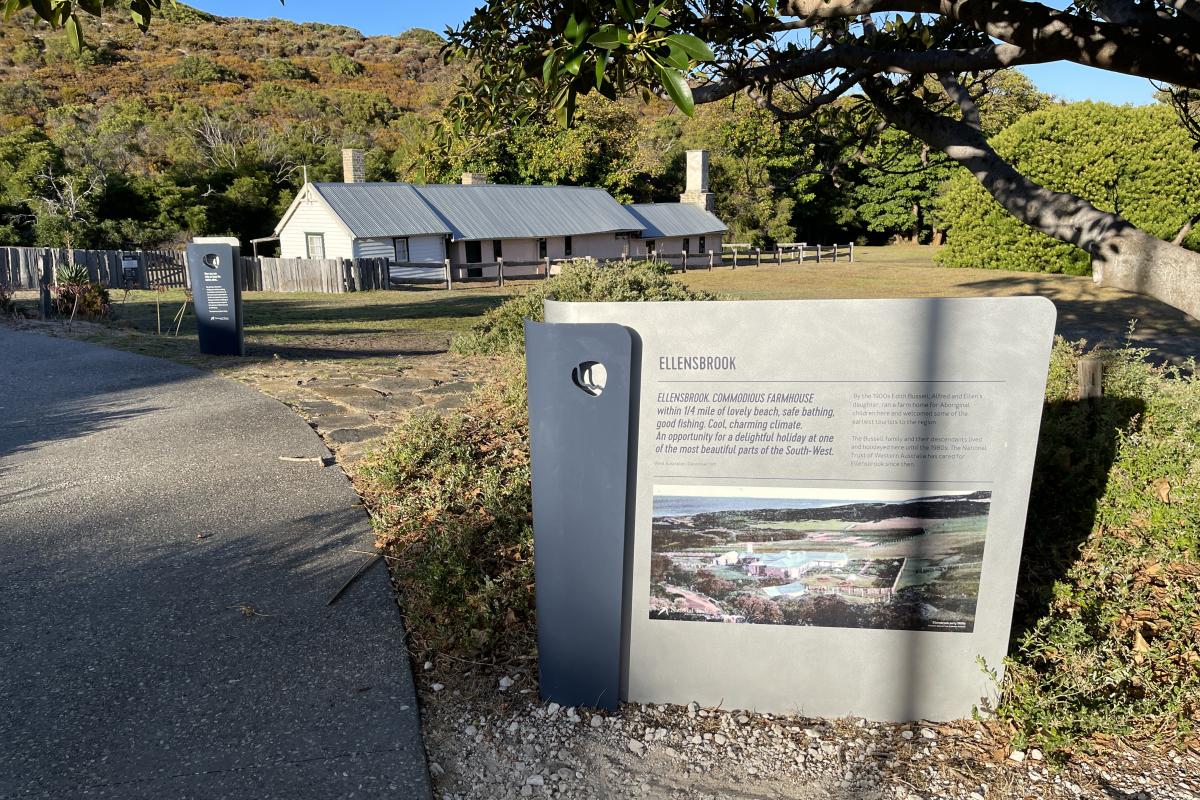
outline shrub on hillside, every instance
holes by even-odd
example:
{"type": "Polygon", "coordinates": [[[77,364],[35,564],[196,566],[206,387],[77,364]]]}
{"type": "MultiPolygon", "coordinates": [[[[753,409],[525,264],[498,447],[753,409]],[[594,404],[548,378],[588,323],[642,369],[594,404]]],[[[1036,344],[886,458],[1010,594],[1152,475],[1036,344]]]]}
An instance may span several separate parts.
{"type": "MultiPolygon", "coordinates": [[[[1115,211],[1140,228],[1160,238],[1173,239],[1200,204],[1200,155],[1170,109],[1164,106],[1126,107],[1086,102],[1052,107],[1023,117],[992,140],[995,150],[1029,178],[1051,189],[1076,194],[1104,210],[1115,211]]],[[[1087,253],[1034,230],[1007,213],[971,175],[962,170],[946,183],[934,204],[938,226],[947,231],[947,243],[937,257],[945,265],[1076,274],[1086,274],[1090,269],[1087,253]]],[[[1187,247],[1200,247],[1200,229],[1184,240],[1187,247]]]]}
{"type": "Polygon", "coordinates": [[[546,298],[564,301],[581,301],[602,302],[708,300],[716,298],[707,292],[695,291],[669,277],[669,266],[630,262],[611,262],[600,266],[586,260],[577,260],[564,266],[562,272],[489,312],[466,334],[455,338],[451,348],[456,352],[466,354],[520,353],[524,351],[523,326],[525,318],[540,322],[543,318],[543,302],[546,298]]]}
{"type": "Polygon", "coordinates": [[[238,80],[238,75],[204,56],[198,55],[186,55],[172,66],[172,74],[177,78],[195,83],[204,84],[238,80]]]}
{"type": "Polygon", "coordinates": [[[329,58],[329,62],[332,72],[336,75],[344,77],[354,77],[362,75],[365,71],[364,65],[350,57],[340,53],[334,53],[329,58]]]}

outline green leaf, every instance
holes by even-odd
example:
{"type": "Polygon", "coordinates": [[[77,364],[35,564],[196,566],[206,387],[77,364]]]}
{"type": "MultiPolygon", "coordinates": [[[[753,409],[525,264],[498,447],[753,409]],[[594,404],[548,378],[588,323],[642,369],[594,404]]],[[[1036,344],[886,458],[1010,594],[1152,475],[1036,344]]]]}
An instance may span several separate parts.
{"type": "Polygon", "coordinates": [[[683,73],[677,70],[659,66],[658,73],[663,87],[674,104],[689,117],[694,115],[694,101],[691,90],[683,73]]]}
{"type": "Polygon", "coordinates": [[[563,66],[563,69],[573,75],[578,75],[580,71],[585,55],[584,53],[577,53],[565,62],[563,66]]]}
{"type": "Polygon", "coordinates": [[[709,62],[715,60],[715,55],[707,43],[693,35],[684,33],[668,35],[667,40],[685,51],[694,60],[704,62],[709,62]]]}
{"type": "Polygon", "coordinates": [[[573,44],[578,45],[582,43],[590,26],[588,19],[577,20],[573,12],[569,18],[564,29],[564,36],[573,44]]]}
{"type": "Polygon", "coordinates": [[[665,60],[668,65],[679,70],[686,71],[690,65],[690,59],[687,53],[682,49],[672,44],[668,46],[668,54],[665,60]]]}
{"type": "Polygon", "coordinates": [[[546,57],[543,66],[543,82],[546,86],[550,85],[557,70],[559,55],[558,51],[555,51],[546,57]]]}
{"type": "Polygon", "coordinates": [[[605,25],[596,33],[591,36],[587,41],[594,46],[607,50],[616,49],[629,41],[629,32],[612,25],[605,25]]]}
{"type": "Polygon", "coordinates": [[[645,26],[650,26],[654,25],[662,8],[666,4],[667,0],[662,0],[664,1],[656,5],[655,4],[651,4],[648,11],[643,20],[645,26]]]}
{"type": "Polygon", "coordinates": [[[66,20],[66,30],[69,42],[74,51],[78,53],[82,52],[83,46],[83,37],[79,21],[75,15],[71,14],[66,20]]]}
{"type": "Polygon", "coordinates": [[[628,22],[632,24],[636,21],[636,13],[631,0],[616,0],[616,4],[619,12],[628,22]]]}
{"type": "Polygon", "coordinates": [[[23,6],[21,0],[8,0],[5,6],[4,15],[5,21],[9,20],[15,12],[23,6]]]}
{"type": "Polygon", "coordinates": [[[609,52],[603,51],[596,56],[595,71],[595,85],[599,90],[603,85],[605,72],[609,58],[609,52]]]}

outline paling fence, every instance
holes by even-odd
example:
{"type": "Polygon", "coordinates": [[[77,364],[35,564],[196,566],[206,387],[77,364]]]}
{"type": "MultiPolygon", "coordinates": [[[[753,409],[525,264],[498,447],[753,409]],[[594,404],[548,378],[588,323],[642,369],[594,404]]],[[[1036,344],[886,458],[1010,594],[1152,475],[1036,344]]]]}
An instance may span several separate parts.
{"type": "MultiPolygon", "coordinates": [[[[181,251],[162,250],[129,252],[112,250],[74,250],[71,254],[75,265],[87,269],[88,280],[111,289],[134,288],[148,289],[158,286],[169,288],[184,288],[187,284],[185,257],[181,251]]],[[[0,283],[18,290],[38,289],[44,269],[48,267],[52,275],[71,263],[67,250],[57,248],[0,247],[0,283]]]]}
{"type": "Polygon", "coordinates": [[[392,281],[388,259],[288,259],[260,257],[256,263],[253,259],[243,259],[244,289],[254,288],[261,291],[336,293],[390,289],[392,281]]]}

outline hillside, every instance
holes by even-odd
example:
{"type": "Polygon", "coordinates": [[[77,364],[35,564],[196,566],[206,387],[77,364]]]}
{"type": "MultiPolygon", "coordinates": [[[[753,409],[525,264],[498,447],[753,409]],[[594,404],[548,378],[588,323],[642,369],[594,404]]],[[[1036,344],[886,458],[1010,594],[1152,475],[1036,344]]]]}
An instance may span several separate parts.
{"type": "Polygon", "coordinates": [[[413,177],[427,129],[456,82],[456,72],[442,64],[442,38],[427,30],[412,30],[397,36],[366,37],[346,27],[217,17],[184,6],[169,7],[145,35],[127,18],[111,15],[87,25],[85,51],[74,53],[62,32],[50,31],[27,11],[0,27],[0,244],[30,243],[110,246],[177,240],[191,234],[232,232],[245,238],[267,234],[308,171],[313,180],[340,178],[340,148],[351,145],[368,149],[369,178],[382,180],[413,177]]]}

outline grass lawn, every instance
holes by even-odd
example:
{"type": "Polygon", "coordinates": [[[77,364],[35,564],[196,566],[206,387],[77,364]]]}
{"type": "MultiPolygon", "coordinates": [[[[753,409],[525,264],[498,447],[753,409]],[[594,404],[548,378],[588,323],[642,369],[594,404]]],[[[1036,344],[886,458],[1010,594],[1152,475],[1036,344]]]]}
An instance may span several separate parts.
{"type": "Polygon", "coordinates": [[[1124,343],[1130,323],[1136,321],[1134,344],[1155,348],[1162,357],[1176,361],[1200,354],[1200,322],[1155,300],[1115,289],[1097,287],[1089,277],[942,267],[932,261],[936,249],[928,246],[896,245],[884,247],[855,247],[855,262],[787,264],[691,271],[678,277],[692,287],[743,300],[929,297],[1044,296],[1054,302],[1058,310],[1058,331],[1067,338],[1112,346],[1124,343]]]}
{"type": "MultiPolygon", "coordinates": [[[[1098,288],[1086,277],[939,267],[933,261],[934,247],[901,245],[855,248],[856,262],[692,270],[676,279],[727,297],[747,300],[1042,295],[1054,301],[1059,311],[1059,331],[1068,338],[1112,345],[1123,343],[1131,320],[1138,320],[1135,342],[1175,361],[1200,353],[1200,323],[1160,303],[1125,291],[1098,288]]],[[[438,288],[338,294],[248,292],[244,296],[247,353],[253,360],[279,358],[318,360],[371,359],[444,352],[453,334],[466,330],[477,317],[531,284],[510,281],[504,289],[478,283],[449,292],[438,288]]],[[[215,367],[214,360],[196,355],[194,314],[188,310],[179,337],[157,336],[156,301],[160,303],[164,331],[185,298],[182,289],[160,293],[148,291],[114,292],[113,327],[79,326],[71,335],[142,352],[215,367]]],[[[23,293],[23,303],[34,306],[33,293],[23,293]]]]}

